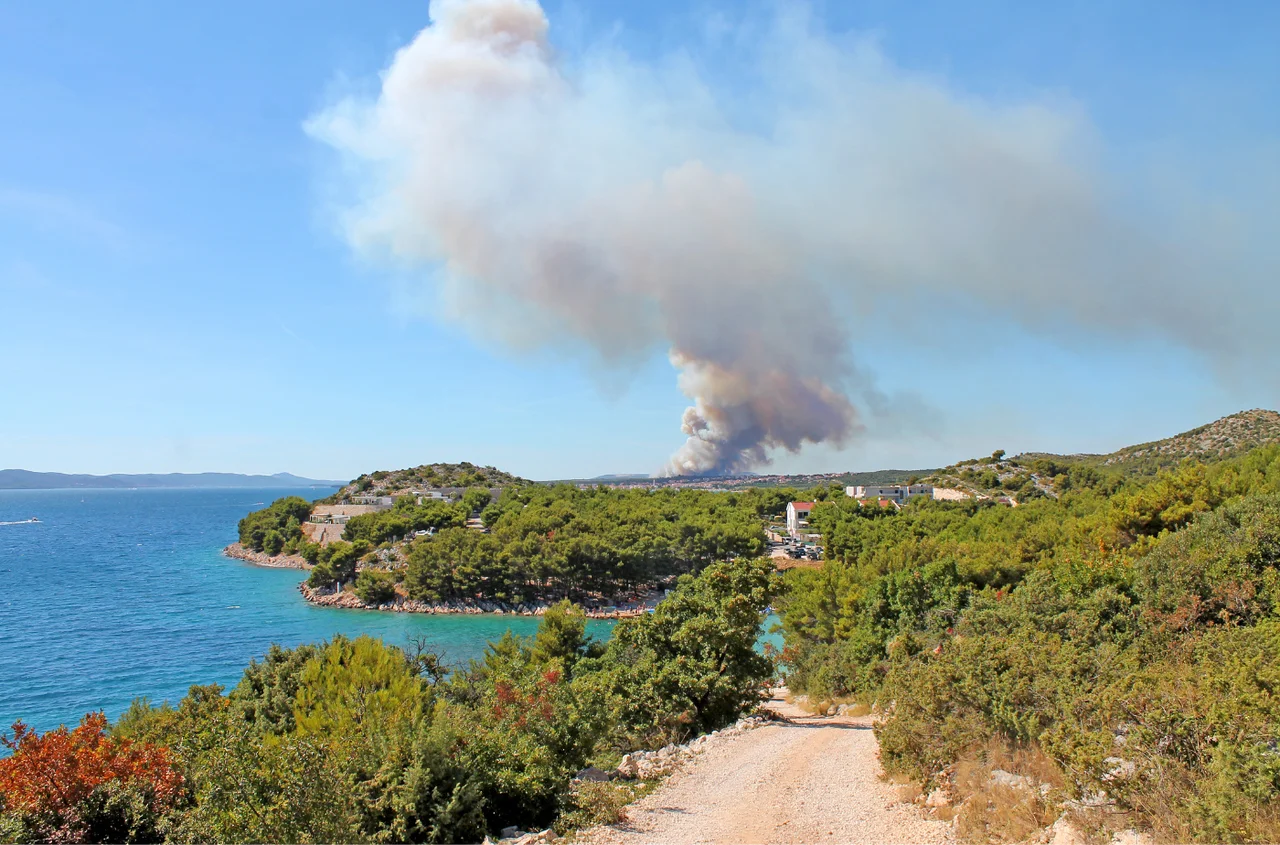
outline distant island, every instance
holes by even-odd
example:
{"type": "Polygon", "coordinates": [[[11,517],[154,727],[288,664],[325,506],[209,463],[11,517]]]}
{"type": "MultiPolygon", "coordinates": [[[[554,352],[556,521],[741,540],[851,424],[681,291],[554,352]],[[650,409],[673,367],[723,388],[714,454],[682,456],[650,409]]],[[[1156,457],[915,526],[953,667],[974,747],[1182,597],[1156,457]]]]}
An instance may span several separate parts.
{"type": "Polygon", "coordinates": [[[230,489],[245,488],[301,489],[321,487],[342,487],[346,482],[305,478],[288,473],[279,473],[271,475],[252,475],[229,473],[112,474],[106,475],[70,474],[51,472],[37,472],[19,469],[0,470],[0,490],[67,489],[120,489],[143,488],[167,489],[220,488],[230,489]]]}

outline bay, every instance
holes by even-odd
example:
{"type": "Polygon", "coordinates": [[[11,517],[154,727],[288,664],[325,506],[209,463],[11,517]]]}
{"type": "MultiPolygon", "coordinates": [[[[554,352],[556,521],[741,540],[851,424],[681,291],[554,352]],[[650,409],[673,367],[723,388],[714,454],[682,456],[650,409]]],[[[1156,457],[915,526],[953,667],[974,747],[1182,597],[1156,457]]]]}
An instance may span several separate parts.
{"type": "MultiPolygon", "coordinates": [[[[526,636],[537,628],[537,618],[496,615],[437,616],[319,608],[304,602],[296,588],[306,574],[296,570],[262,568],[224,557],[220,550],[236,538],[236,522],[245,514],[291,492],[278,490],[44,490],[0,492],[0,731],[19,718],[40,731],[77,722],[87,712],[102,710],[113,719],[137,696],[176,702],[194,684],[234,685],[251,659],[262,657],[273,642],[287,647],[344,635],[370,634],[396,646],[422,635],[453,664],[481,654],[486,643],[509,629],[526,636]]],[[[606,639],[611,622],[590,622],[589,632],[606,639]]],[[[312,490],[304,495],[322,498],[332,490],[312,490]]]]}

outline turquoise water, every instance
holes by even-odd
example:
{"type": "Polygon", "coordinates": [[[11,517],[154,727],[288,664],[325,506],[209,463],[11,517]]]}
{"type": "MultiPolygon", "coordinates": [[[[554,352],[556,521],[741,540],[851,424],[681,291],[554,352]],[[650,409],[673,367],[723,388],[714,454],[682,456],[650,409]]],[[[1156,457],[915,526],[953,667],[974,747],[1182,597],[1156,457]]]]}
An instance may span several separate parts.
{"type": "MultiPolygon", "coordinates": [[[[286,493],[276,490],[63,490],[0,492],[0,731],[19,718],[41,731],[77,720],[89,711],[103,710],[113,719],[137,696],[177,702],[191,684],[234,684],[249,661],[264,654],[273,642],[288,646],[322,640],[338,633],[375,635],[395,645],[422,634],[453,663],[480,655],[486,642],[511,629],[520,634],[533,633],[538,621],[530,617],[397,614],[318,608],[304,602],[295,588],[305,575],[297,570],[265,569],[222,557],[220,550],[235,539],[238,518],[286,493]],[[42,522],[9,524],[35,516],[42,522]]],[[[611,624],[595,621],[589,630],[597,637],[606,637],[611,624]]],[[[333,491],[316,490],[316,498],[333,491]]]]}

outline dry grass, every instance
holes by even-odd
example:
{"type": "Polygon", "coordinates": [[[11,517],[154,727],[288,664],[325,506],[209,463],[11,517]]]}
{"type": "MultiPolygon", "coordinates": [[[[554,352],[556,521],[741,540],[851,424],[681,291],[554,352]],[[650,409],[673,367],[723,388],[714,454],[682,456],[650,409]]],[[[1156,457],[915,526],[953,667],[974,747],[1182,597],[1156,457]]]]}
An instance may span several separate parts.
{"type": "Polygon", "coordinates": [[[857,717],[868,715],[872,712],[871,706],[852,697],[840,696],[825,698],[812,699],[806,696],[795,696],[788,700],[801,710],[814,715],[823,715],[831,706],[847,705],[848,709],[845,715],[857,717]]]}
{"type": "Polygon", "coordinates": [[[1126,802],[1133,812],[1122,814],[1106,814],[1094,823],[1108,832],[1120,826],[1148,826],[1155,840],[1161,842],[1180,842],[1225,840],[1247,842],[1280,843],[1280,807],[1273,802],[1261,801],[1237,794],[1228,807],[1206,801],[1204,792],[1184,766],[1162,761],[1145,770],[1141,785],[1125,794],[1126,802]]]}
{"type": "Polygon", "coordinates": [[[792,569],[820,569],[824,566],[825,562],[805,559],[797,559],[786,557],[774,557],[776,570],[782,572],[792,569]]]}
{"type": "Polygon", "coordinates": [[[1064,784],[1062,773],[1049,758],[1036,748],[1013,749],[993,740],[989,745],[962,759],[956,766],[954,782],[956,825],[957,834],[965,841],[979,843],[998,843],[1021,842],[1055,821],[1059,814],[1059,802],[1064,784]],[[995,770],[1027,778],[1028,783],[1002,783],[992,780],[995,770]]]}
{"type": "Polygon", "coordinates": [[[923,796],[923,792],[919,783],[910,780],[899,784],[896,789],[898,800],[904,803],[917,803],[923,796]]]}

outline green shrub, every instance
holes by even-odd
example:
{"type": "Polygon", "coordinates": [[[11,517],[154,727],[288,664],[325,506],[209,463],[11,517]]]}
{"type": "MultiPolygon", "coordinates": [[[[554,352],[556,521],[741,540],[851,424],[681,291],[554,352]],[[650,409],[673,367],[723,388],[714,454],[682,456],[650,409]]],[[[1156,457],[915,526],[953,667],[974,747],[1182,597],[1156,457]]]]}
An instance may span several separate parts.
{"type": "Polygon", "coordinates": [[[238,522],[239,541],[247,547],[257,551],[263,551],[270,535],[275,534],[270,541],[275,550],[267,553],[277,555],[285,543],[301,536],[301,524],[309,518],[312,504],[301,497],[292,496],[278,499],[266,508],[250,513],[238,522]]]}
{"type": "Polygon", "coordinates": [[[776,584],[770,560],[711,565],[697,577],[683,576],[672,593],[652,613],[618,623],[603,657],[591,665],[598,674],[589,680],[595,694],[607,699],[612,721],[627,744],[676,740],[724,726],[767,696],[767,686],[774,674],[771,662],[754,648],[761,633],[764,609],[769,603],[776,584]]]}
{"type": "MultiPolygon", "coordinates": [[[[990,748],[1049,762],[1065,799],[1105,793],[1125,826],[1150,827],[1159,838],[1175,841],[1275,841],[1280,835],[1280,497],[1280,447],[1269,446],[1209,466],[1190,463],[1128,479],[1085,467],[1052,467],[1062,499],[1039,497],[1018,507],[923,502],[889,515],[864,515],[839,502],[813,512],[827,524],[830,562],[819,572],[788,573],[781,606],[786,638],[783,658],[791,688],[818,698],[851,693],[880,702],[884,715],[877,728],[885,768],[927,782],[956,777],[963,765],[990,766],[990,748]]],[[[979,800],[960,820],[960,829],[977,838],[1024,837],[1059,808],[972,787],[979,800]]]]}
{"type": "Polygon", "coordinates": [[[367,604],[378,605],[392,601],[396,597],[395,578],[391,573],[373,569],[365,569],[360,572],[355,582],[355,591],[358,597],[367,604]]]}
{"type": "MultiPolygon", "coordinates": [[[[407,652],[366,636],[289,649],[273,647],[262,661],[253,662],[228,696],[218,687],[193,687],[176,708],[137,701],[115,725],[115,736],[167,746],[189,789],[184,801],[161,819],[141,818],[133,796],[103,794],[99,813],[110,838],[165,836],[174,842],[335,842],[476,842],[508,825],[543,828],[562,816],[567,825],[616,816],[630,787],[613,796],[572,783],[573,775],[590,762],[615,757],[619,744],[670,722],[676,709],[690,718],[676,721],[683,735],[729,722],[753,705],[769,676],[769,663],[752,650],[771,588],[767,562],[710,566],[700,577],[685,577],[656,614],[618,623],[626,647],[606,649],[586,636],[584,611],[565,602],[547,610],[534,638],[507,635],[487,648],[483,658],[451,672],[423,642],[407,652]],[[631,661],[651,670],[670,659],[682,667],[650,680],[631,661]],[[621,712],[634,720],[620,727],[612,720],[621,712]]],[[[359,578],[380,580],[389,574],[365,569],[359,578]]],[[[318,563],[311,573],[328,571],[331,560],[318,563]]]]}

